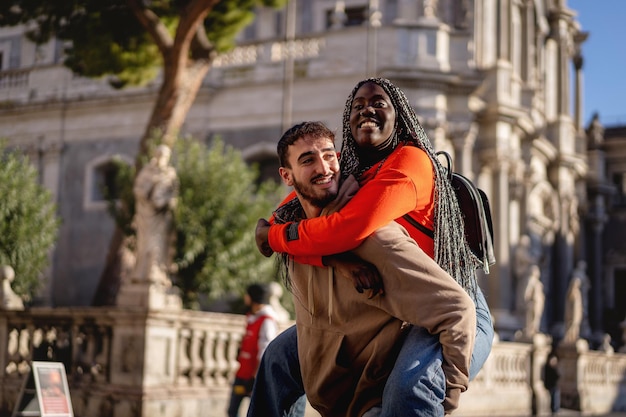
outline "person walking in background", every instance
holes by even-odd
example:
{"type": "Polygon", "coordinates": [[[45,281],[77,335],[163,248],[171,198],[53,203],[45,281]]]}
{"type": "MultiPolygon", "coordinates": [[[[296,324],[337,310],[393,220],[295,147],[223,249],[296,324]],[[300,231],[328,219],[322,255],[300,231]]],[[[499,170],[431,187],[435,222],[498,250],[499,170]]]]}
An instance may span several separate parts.
{"type": "Polygon", "coordinates": [[[260,359],[267,346],[278,333],[278,324],[275,311],[269,304],[270,290],[266,284],[252,284],[247,287],[244,301],[249,310],[246,316],[247,323],[246,330],[239,349],[238,360],[240,366],[236,374],[231,393],[231,397],[228,412],[228,417],[238,417],[241,403],[244,397],[250,397],[260,359]]]}
{"type": "Polygon", "coordinates": [[[558,357],[554,351],[549,354],[544,367],[544,385],[550,394],[550,406],[552,415],[554,415],[560,410],[560,391],[559,387],[560,371],[558,365],[558,357]]]}

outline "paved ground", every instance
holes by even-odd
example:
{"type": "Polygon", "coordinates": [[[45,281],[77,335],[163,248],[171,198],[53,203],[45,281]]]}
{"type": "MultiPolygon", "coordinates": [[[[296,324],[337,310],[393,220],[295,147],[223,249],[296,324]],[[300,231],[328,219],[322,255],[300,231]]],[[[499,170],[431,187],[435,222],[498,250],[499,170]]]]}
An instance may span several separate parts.
{"type": "MultiPolygon", "coordinates": [[[[555,415],[558,417],[595,417],[626,417],[626,412],[612,413],[608,414],[598,415],[583,414],[579,412],[574,410],[570,410],[562,409],[555,415]]],[[[309,406],[306,411],[305,417],[319,417],[319,413],[318,413],[313,409],[309,406]]],[[[471,416],[474,417],[502,417],[490,414],[486,414],[482,416],[471,416]]],[[[516,416],[519,417],[532,417],[530,416],[516,416]]],[[[464,417],[459,415],[458,417],[464,417]]]]}
{"type": "MultiPolygon", "coordinates": [[[[616,412],[607,414],[597,415],[588,414],[584,414],[578,411],[565,409],[561,409],[556,415],[558,417],[626,417],[626,412],[616,412]]],[[[320,417],[319,413],[307,404],[307,408],[305,413],[305,417],[320,417]]],[[[470,416],[473,417],[502,417],[499,415],[485,414],[480,416],[470,416]]],[[[247,405],[247,400],[246,398],[242,408],[241,415],[244,415],[243,411],[247,405]]],[[[533,417],[529,415],[527,416],[514,416],[517,417],[533,417]]],[[[468,417],[466,416],[458,415],[458,417],[468,417]]]]}
{"type": "MultiPolygon", "coordinates": [[[[595,414],[584,414],[578,411],[572,410],[562,409],[554,416],[561,417],[592,417],[590,416],[597,417],[626,417],[626,413],[622,412],[623,413],[612,413],[599,415],[595,414]]],[[[501,417],[490,414],[486,414],[482,416],[471,416],[474,417],[501,417]]],[[[532,417],[529,415],[527,416],[515,416],[518,417],[532,417]]],[[[459,415],[459,417],[464,417],[460,415],[459,415]]],[[[550,415],[545,415],[546,417],[550,415]]]]}

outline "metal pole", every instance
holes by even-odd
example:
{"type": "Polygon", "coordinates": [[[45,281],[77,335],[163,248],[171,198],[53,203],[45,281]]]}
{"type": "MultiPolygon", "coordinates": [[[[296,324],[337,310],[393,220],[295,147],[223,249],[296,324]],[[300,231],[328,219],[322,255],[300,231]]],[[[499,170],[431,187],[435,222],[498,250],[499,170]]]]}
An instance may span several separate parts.
{"type": "Polygon", "coordinates": [[[294,71],[294,47],[296,20],[296,9],[297,7],[296,0],[290,0],[287,4],[285,39],[284,75],[283,82],[282,125],[282,129],[281,133],[290,128],[292,123],[292,106],[294,71]]]}
{"type": "Polygon", "coordinates": [[[369,15],[367,29],[367,62],[366,66],[367,70],[367,77],[375,76],[377,71],[377,28],[381,26],[381,19],[382,15],[378,8],[379,8],[379,0],[369,0],[369,8],[368,13],[369,15]]]}

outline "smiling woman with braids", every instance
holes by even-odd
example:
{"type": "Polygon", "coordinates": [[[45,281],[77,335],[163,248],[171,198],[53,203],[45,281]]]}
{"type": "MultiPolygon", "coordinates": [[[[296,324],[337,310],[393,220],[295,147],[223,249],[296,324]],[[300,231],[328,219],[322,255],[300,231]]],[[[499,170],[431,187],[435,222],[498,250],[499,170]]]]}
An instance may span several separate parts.
{"type": "MultiPolygon", "coordinates": [[[[340,157],[342,179],[354,174],[362,187],[341,210],[327,216],[272,225],[260,219],[257,229],[257,245],[267,257],[273,252],[286,253],[295,257],[307,257],[311,263],[319,265],[330,264],[331,256],[352,250],[378,229],[394,220],[403,225],[424,251],[429,255],[468,292],[476,304],[477,331],[469,377],[475,376],[490,352],[493,334],[491,319],[485,300],[476,282],[475,271],[479,264],[466,243],[461,214],[445,168],[441,164],[404,93],[388,80],[373,77],[357,84],[348,98],[343,117],[343,142],[340,157]],[[434,237],[428,236],[402,218],[406,214],[434,232],[434,237]]],[[[268,374],[257,380],[249,416],[262,415],[256,407],[255,398],[266,397],[264,401],[279,404],[274,415],[281,415],[303,391],[296,385],[301,377],[292,357],[297,358],[295,330],[291,329],[277,339],[274,348],[271,343],[261,365],[268,374]]],[[[409,337],[403,346],[386,385],[383,397],[383,415],[421,415],[406,411],[401,407],[408,397],[416,395],[432,372],[441,372],[441,350],[435,355],[424,355],[414,346],[424,341],[409,337]]],[[[447,398],[446,411],[450,413],[457,405],[458,398],[447,398]]],[[[374,283],[364,282],[361,287],[366,288],[374,283]]]]}

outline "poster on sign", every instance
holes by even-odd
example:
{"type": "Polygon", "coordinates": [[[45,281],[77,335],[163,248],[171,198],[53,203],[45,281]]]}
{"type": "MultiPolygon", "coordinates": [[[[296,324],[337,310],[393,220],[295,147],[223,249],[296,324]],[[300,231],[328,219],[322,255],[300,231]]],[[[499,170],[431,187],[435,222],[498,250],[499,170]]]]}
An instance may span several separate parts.
{"type": "Polygon", "coordinates": [[[49,362],[33,362],[33,371],[39,406],[41,417],[73,417],[73,412],[67,379],[63,363],[49,362]]]}

